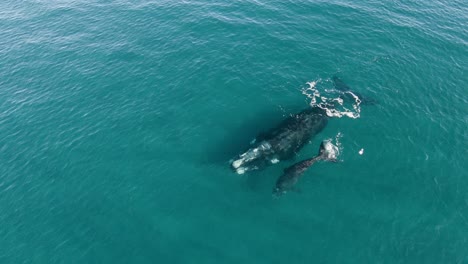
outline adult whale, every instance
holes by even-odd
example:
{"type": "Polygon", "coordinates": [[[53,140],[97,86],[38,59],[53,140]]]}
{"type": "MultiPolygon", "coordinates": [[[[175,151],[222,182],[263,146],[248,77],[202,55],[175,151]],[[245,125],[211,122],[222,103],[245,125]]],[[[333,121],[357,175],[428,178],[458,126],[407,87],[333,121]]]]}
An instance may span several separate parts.
{"type": "MultiPolygon", "coordinates": [[[[274,164],[282,160],[286,160],[292,158],[310,139],[321,131],[327,125],[328,117],[325,110],[318,107],[311,107],[297,114],[290,116],[276,127],[256,137],[252,146],[247,150],[239,155],[231,162],[231,166],[236,173],[242,174],[248,171],[262,168],[268,165],[274,164]]],[[[332,78],[336,89],[343,91],[345,95],[351,92],[349,87],[336,76],[332,78]]]]}
{"type": "Polygon", "coordinates": [[[247,171],[258,169],[277,162],[291,158],[308,142],[310,138],[314,136],[322,130],[326,125],[328,121],[328,117],[323,109],[316,107],[305,110],[297,114],[290,116],[276,127],[267,132],[260,135],[254,140],[254,145],[246,151],[238,156],[231,164],[232,168],[240,175],[247,171]]]}
{"type": "Polygon", "coordinates": [[[301,161],[285,169],[283,175],[279,177],[273,190],[273,194],[277,196],[284,194],[289,190],[293,189],[295,184],[308,168],[318,161],[331,161],[335,162],[338,154],[338,148],[332,144],[330,140],[326,140],[321,143],[318,155],[312,158],[301,161]]]}

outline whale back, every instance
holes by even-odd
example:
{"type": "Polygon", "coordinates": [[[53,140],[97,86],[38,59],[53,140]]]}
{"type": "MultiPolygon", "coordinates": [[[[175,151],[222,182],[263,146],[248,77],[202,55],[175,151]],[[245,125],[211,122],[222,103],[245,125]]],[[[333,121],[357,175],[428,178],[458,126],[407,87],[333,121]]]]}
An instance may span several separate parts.
{"type": "Polygon", "coordinates": [[[257,137],[254,145],[247,150],[236,157],[231,163],[231,167],[239,174],[252,170],[259,169],[268,165],[277,163],[281,160],[286,160],[292,158],[303,146],[309,142],[310,138],[316,135],[326,126],[328,119],[323,109],[317,107],[313,107],[305,110],[297,114],[290,116],[278,125],[266,133],[262,133],[261,136],[257,137]]]}

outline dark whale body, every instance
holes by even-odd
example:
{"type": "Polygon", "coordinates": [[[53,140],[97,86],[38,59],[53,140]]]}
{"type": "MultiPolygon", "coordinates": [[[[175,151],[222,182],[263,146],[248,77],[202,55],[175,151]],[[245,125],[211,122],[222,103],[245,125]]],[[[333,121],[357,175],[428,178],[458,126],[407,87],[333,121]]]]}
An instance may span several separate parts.
{"type": "Polygon", "coordinates": [[[292,189],[297,182],[307,169],[315,163],[322,160],[327,161],[332,161],[336,162],[336,158],[338,150],[330,141],[323,141],[320,146],[319,153],[318,155],[312,158],[301,161],[296,163],[289,167],[285,169],[283,175],[279,177],[273,190],[273,194],[278,196],[283,194],[292,189]]]}
{"type": "Polygon", "coordinates": [[[284,194],[287,190],[291,190],[305,171],[312,165],[316,162],[320,160],[320,157],[316,157],[304,160],[297,163],[285,169],[283,175],[278,178],[276,185],[273,191],[273,194],[280,195],[284,194]]]}
{"type": "MultiPolygon", "coordinates": [[[[327,124],[329,118],[324,110],[318,107],[311,107],[297,114],[290,116],[276,127],[265,133],[260,134],[254,141],[253,145],[247,150],[239,155],[231,162],[231,166],[238,174],[242,174],[247,171],[263,168],[268,165],[276,163],[280,161],[289,159],[295,155],[311,138],[319,133],[327,124]]],[[[332,79],[334,83],[335,88],[343,92],[344,99],[355,100],[354,95],[358,94],[352,90],[338,77],[334,76],[332,79]]],[[[363,103],[374,104],[374,100],[365,98],[360,95],[358,96],[363,103]]]]}
{"type": "Polygon", "coordinates": [[[260,135],[254,140],[254,145],[245,152],[239,155],[231,164],[232,168],[238,173],[241,174],[247,171],[261,168],[267,165],[276,163],[281,160],[291,159],[311,138],[323,130],[328,121],[328,117],[323,109],[316,107],[305,110],[297,114],[290,116],[276,127],[267,132],[260,135]]]}

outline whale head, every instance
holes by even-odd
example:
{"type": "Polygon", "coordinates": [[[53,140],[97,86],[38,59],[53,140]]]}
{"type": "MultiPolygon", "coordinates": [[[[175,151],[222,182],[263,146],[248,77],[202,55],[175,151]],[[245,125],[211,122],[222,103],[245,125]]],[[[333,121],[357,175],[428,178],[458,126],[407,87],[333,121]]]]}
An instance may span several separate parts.
{"type": "Polygon", "coordinates": [[[231,166],[234,171],[239,174],[243,174],[248,171],[258,169],[268,164],[268,162],[273,163],[279,162],[278,160],[273,158],[270,161],[269,158],[271,156],[272,148],[270,143],[264,140],[254,147],[250,148],[245,152],[239,155],[231,162],[231,166]]]}
{"type": "Polygon", "coordinates": [[[319,150],[319,154],[317,155],[321,157],[321,159],[329,161],[336,161],[339,154],[339,150],[337,146],[334,145],[331,141],[332,140],[323,140],[321,144],[319,150]]]}

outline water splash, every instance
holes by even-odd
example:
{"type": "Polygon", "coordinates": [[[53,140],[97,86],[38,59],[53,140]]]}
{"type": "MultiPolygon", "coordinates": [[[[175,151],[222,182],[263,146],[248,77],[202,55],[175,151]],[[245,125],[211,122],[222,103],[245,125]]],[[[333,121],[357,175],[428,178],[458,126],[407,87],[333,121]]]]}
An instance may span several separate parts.
{"type": "Polygon", "coordinates": [[[342,136],[341,132],[337,132],[339,133],[333,138],[329,138],[324,140],[326,142],[331,143],[328,145],[331,149],[327,150],[331,153],[331,157],[336,160],[340,160],[338,159],[341,154],[343,150],[343,149],[342,145],[340,141],[343,135],[342,136]]]}
{"type": "Polygon", "coordinates": [[[337,161],[344,161],[339,159],[340,156],[343,151],[343,146],[342,146],[340,141],[343,136],[340,131],[334,138],[329,138],[325,139],[322,143],[325,143],[325,147],[326,151],[328,154],[327,158],[337,161]]]}
{"type": "Polygon", "coordinates": [[[341,91],[334,89],[323,89],[323,96],[317,88],[317,84],[322,84],[323,82],[320,78],[318,80],[306,83],[309,87],[302,89],[302,93],[306,96],[311,99],[310,106],[313,107],[318,107],[324,110],[329,117],[347,117],[355,119],[360,117],[360,107],[361,101],[358,96],[354,94],[350,91],[341,91]],[[350,105],[344,101],[342,97],[350,96],[354,99],[354,102],[350,105]]]}
{"type": "Polygon", "coordinates": [[[337,135],[336,135],[334,140],[335,144],[337,147],[339,151],[340,154],[343,150],[343,147],[341,143],[341,139],[343,136],[344,135],[340,132],[338,132],[337,135]]]}

